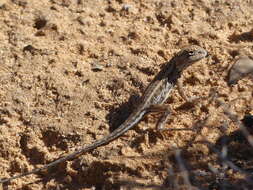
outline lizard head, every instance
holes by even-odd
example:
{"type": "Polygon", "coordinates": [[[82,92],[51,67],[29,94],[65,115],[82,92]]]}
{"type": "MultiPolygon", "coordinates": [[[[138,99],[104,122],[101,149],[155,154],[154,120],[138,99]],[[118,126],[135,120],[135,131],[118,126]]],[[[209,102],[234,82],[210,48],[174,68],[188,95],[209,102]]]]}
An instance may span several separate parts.
{"type": "Polygon", "coordinates": [[[203,48],[199,46],[195,45],[191,45],[191,46],[186,47],[181,50],[175,57],[176,67],[180,70],[182,70],[187,67],[193,63],[198,61],[208,56],[208,52],[203,48]]]}

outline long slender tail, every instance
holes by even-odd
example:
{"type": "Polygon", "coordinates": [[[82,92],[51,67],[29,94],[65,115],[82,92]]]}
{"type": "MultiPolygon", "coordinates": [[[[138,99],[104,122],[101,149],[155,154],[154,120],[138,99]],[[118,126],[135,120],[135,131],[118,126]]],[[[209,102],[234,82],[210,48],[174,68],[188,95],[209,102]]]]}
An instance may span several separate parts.
{"type": "Polygon", "coordinates": [[[87,146],[83,147],[76,151],[64,157],[58,159],[40,168],[35,169],[29,172],[17,175],[10,178],[2,179],[1,178],[0,183],[5,183],[12,180],[19,178],[36,173],[42,170],[47,169],[60,163],[68,160],[72,159],[81,154],[92,150],[103,145],[107,144],[117,138],[123,134],[131,128],[135,126],[142,118],[146,112],[145,110],[139,110],[141,111],[134,112],[130,115],[128,119],[109,135],[99,140],[98,140],[91,144],[87,146]]]}

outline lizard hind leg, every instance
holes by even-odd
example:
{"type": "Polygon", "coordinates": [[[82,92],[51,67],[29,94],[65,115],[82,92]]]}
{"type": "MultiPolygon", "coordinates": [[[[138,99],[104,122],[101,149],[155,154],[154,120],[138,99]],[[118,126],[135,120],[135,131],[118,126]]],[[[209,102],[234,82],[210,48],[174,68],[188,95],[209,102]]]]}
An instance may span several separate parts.
{"type": "Polygon", "coordinates": [[[154,105],[151,105],[148,109],[149,112],[161,112],[162,114],[162,115],[158,121],[156,126],[159,131],[164,131],[165,129],[164,127],[169,118],[170,114],[171,116],[172,111],[168,104],[158,104],[154,105]]]}

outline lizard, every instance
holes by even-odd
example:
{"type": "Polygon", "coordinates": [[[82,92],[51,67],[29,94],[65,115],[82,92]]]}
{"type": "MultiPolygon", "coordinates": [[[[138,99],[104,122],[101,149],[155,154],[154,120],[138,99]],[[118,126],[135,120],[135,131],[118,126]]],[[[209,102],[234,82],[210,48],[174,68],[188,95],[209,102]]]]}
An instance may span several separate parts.
{"type": "MultiPolygon", "coordinates": [[[[165,63],[158,74],[154,78],[147,87],[140,99],[138,106],[134,110],[124,122],[116,129],[108,135],[99,140],[96,141],[89,145],[83,147],[63,157],[59,158],[54,161],[39,168],[34,169],[28,172],[24,173],[8,178],[4,178],[0,180],[0,183],[5,183],[15,179],[19,178],[36,173],[40,171],[45,170],[62,162],[64,162],[74,158],[82,154],[93,150],[99,147],[107,144],[116,139],[130,129],[134,127],[137,123],[141,121],[144,115],[151,112],[159,112],[163,113],[157,125],[158,129],[162,129],[163,126],[166,122],[170,114],[170,110],[168,105],[164,104],[170,94],[172,90],[176,85],[180,77],[182,72],[188,67],[194,63],[208,56],[208,52],[203,48],[199,46],[195,45],[191,45],[182,49],[170,60],[165,63]]],[[[181,96],[184,98],[185,96],[181,96]]]]}

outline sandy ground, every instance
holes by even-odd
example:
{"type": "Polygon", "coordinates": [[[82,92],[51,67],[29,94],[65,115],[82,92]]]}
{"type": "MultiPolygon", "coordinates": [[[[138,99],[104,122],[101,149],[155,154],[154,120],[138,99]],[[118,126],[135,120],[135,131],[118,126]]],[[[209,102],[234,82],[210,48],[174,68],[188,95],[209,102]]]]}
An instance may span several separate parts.
{"type": "MultiPolygon", "coordinates": [[[[9,177],[39,167],[73,151],[78,147],[89,144],[107,134],[125,120],[136,104],[141,93],[159,70],[161,66],[183,47],[194,43],[207,49],[212,56],[197,63],[183,73],[183,83],[188,96],[208,96],[213,88],[218,89],[220,101],[228,103],[239,97],[244,97],[232,103],[231,110],[241,119],[244,114],[251,113],[253,109],[252,92],[253,84],[251,79],[246,78],[230,88],[226,81],[227,72],[236,57],[241,54],[253,54],[253,4],[251,0],[222,1],[208,0],[187,0],[183,1],[171,0],[134,0],[39,0],[0,0],[0,147],[0,177],[9,177]]],[[[222,185],[230,189],[239,189],[246,185],[245,176],[229,168],[223,167],[216,156],[207,146],[199,142],[204,138],[218,147],[222,136],[235,137],[228,145],[228,153],[234,164],[245,170],[252,167],[252,149],[243,138],[239,141],[236,136],[238,127],[222,113],[221,106],[209,100],[201,100],[195,105],[186,104],[175,89],[168,101],[175,112],[165,127],[171,130],[161,133],[156,131],[155,126],[159,115],[149,115],[139,124],[120,138],[105,146],[44,172],[15,180],[2,189],[23,189],[27,190],[44,189],[155,189],[188,189],[181,174],[188,174],[191,185],[207,189],[220,189],[222,185]],[[175,157],[175,147],[182,149],[180,156],[175,157]],[[187,172],[182,172],[183,165],[187,172]]]]}

